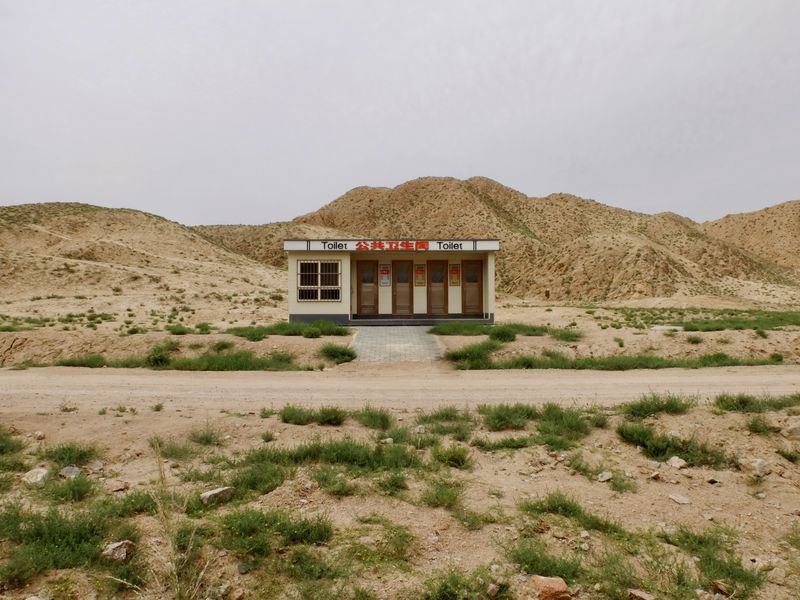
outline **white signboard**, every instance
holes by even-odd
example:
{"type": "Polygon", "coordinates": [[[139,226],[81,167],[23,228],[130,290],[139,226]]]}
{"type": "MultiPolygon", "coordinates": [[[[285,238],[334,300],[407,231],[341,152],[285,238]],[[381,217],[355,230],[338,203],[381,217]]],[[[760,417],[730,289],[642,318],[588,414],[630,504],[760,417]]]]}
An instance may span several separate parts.
{"type": "Polygon", "coordinates": [[[291,251],[372,252],[439,252],[443,251],[450,252],[495,251],[499,250],[499,241],[495,240],[407,240],[363,239],[359,240],[284,240],[284,250],[291,251]]]}

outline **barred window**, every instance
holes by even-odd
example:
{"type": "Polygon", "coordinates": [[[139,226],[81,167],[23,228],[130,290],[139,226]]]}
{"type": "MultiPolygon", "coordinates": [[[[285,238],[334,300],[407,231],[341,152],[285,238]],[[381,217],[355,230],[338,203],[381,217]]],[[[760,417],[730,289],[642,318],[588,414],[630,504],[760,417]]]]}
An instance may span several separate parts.
{"type": "Polygon", "coordinates": [[[318,261],[300,260],[298,264],[298,301],[341,301],[341,261],[318,261]]]}

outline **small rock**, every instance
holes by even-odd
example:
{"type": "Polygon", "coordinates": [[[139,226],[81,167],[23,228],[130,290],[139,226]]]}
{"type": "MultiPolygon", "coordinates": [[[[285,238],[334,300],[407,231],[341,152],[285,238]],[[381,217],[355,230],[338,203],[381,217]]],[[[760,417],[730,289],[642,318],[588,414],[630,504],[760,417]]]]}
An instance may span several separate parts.
{"type": "Polygon", "coordinates": [[[33,438],[40,441],[45,439],[46,435],[43,431],[38,430],[33,433],[33,438]]]}
{"type": "Polygon", "coordinates": [[[426,433],[426,429],[424,425],[418,425],[414,430],[417,435],[421,435],[426,433]]]}
{"type": "Polygon", "coordinates": [[[714,521],[714,515],[710,513],[705,512],[701,515],[705,520],[710,521],[714,521]]]}
{"type": "Polygon", "coordinates": [[[49,473],[48,468],[38,467],[40,468],[35,468],[29,471],[22,476],[22,480],[24,484],[30,487],[42,487],[45,483],[49,473]]]}
{"type": "Polygon", "coordinates": [[[781,433],[783,436],[789,439],[800,440],[800,420],[795,420],[782,430],[781,433]]]}
{"type": "Polygon", "coordinates": [[[241,588],[237,588],[232,592],[230,596],[231,600],[243,600],[245,596],[245,590],[241,588]]]}
{"type": "Polygon", "coordinates": [[[677,456],[673,456],[667,460],[666,464],[673,468],[678,469],[683,469],[688,467],[688,462],[677,456]]]}
{"type": "Polygon", "coordinates": [[[571,596],[570,591],[565,581],[559,577],[544,577],[535,575],[530,578],[531,586],[536,595],[537,600],[570,600],[571,596]]]}
{"type": "Polygon", "coordinates": [[[590,547],[588,543],[584,542],[579,545],[579,549],[583,551],[588,551],[590,547]]]}
{"type": "Polygon", "coordinates": [[[131,540],[123,540],[122,541],[114,542],[107,544],[104,548],[101,554],[102,558],[115,562],[125,562],[131,558],[132,556],[135,545],[131,540]]]}
{"type": "Polygon", "coordinates": [[[590,537],[590,533],[588,531],[584,530],[581,530],[579,534],[581,538],[586,539],[587,539],[590,537]]]}
{"type": "Polygon", "coordinates": [[[646,592],[642,590],[636,589],[628,589],[628,598],[631,600],[655,600],[655,596],[646,592]]]}
{"type": "Polygon", "coordinates": [[[500,590],[499,586],[495,583],[490,583],[486,589],[487,596],[490,598],[495,598],[499,594],[500,590]]]}
{"type": "Polygon", "coordinates": [[[653,471],[655,472],[650,473],[649,478],[652,480],[656,480],[656,481],[661,479],[661,476],[659,472],[657,471],[653,471]]]}
{"type": "Polygon", "coordinates": [[[756,492],[754,495],[755,498],[758,499],[762,500],[766,498],[766,496],[765,492],[761,491],[760,492],[756,492]]]}
{"type": "Polygon", "coordinates": [[[82,473],[81,469],[73,465],[62,468],[59,472],[59,476],[66,479],[74,479],[82,473]]]}
{"type": "Polygon", "coordinates": [[[393,444],[393,438],[389,437],[388,437],[380,440],[380,443],[383,444],[390,445],[388,444],[393,444]]]}
{"type": "Polygon", "coordinates": [[[771,472],[771,464],[763,459],[760,458],[756,459],[740,459],[738,462],[739,466],[742,470],[751,472],[754,475],[758,477],[764,477],[771,472]]]}
{"type": "Polygon", "coordinates": [[[210,490],[201,494],[200,497],[202,504],[207,505],[213,505],[229,501],[233,496],[235,492],[235,488],[226,485],[225,487],[221,487],[210,490]]]}
{"type": "Polygon", "coordinates": [[[238,573],[243,575],[248,573],[252,570],[252,566],[250,564],[243,562],[239,562],[237,565],[237,569],[238,573]]]}
{"type": "Polygon", "coordinates": [[[678,494],[671,494],[670,496],[669,494],[669,499],[678,504],[685,505],[690,503],[690,500],[686,497],[682,495],[678,494]]]}
{"type": "Polygon", "coordinates": [[[720,580],[712,580],[711,584],[715,591],[726,596],[730,595],[731,591],[729,585],[724,582],[720,580]]]}
{"type": "Polygon", "coordinates": [[[597,475],[597,481],[602,482],[606,482],[611,480],[613,476],[613,474],[609,471],[603,471],[597,475]]]}
{"type": "Polygon", "coordinates": [[[786,584],[786,570],[781,567],[777,567],[770,571],[767,577],[769,582],[778,585],[782,586],[786,584]]]}
{"type": "Polygon", "coordinates": [[[650,469],[659,469],[661,465],[661,463],[657,461],[649,461],[649,463],[648,464],[650,469]]]}
{"type": "Polygon", "coordinates": [[[97,473],[103,471],[104,467],[103,462],[98,460],[94,460],[90,462],[84,467],[90,472],[93,473],[97,473]]]}
{"type": "Polygon", "coordinates": [[[121,480],[113,479],[103,481],[103,487],[108,491],[112,493],[121,492],[129,489],[130,485],[128,482],[121,480]]]}
{"type": "Polygon", "coordinates": [[[720,483],[720,481],[714,477],[713,476],[708,478],[707,477],[706,481],[708,484],[715,485],[720,483]]]}

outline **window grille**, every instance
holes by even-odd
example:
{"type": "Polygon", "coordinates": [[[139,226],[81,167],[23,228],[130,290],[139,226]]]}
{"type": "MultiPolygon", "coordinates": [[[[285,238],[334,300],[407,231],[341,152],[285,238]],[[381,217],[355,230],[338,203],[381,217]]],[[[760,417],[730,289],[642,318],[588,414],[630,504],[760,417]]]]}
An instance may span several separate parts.
{"type": "Polygon", "coordinates": [[[335,260],[331,261],[317,260],[300,260],[298,264],[298,301],[341,301],[341,261],[335,260]]]}

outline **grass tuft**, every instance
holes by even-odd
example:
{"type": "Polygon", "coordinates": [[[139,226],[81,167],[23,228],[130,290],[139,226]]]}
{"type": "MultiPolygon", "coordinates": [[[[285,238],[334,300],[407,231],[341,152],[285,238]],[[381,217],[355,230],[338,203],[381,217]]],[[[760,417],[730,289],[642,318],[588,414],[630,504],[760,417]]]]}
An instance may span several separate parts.
{"type": "Polygon", "coordinates": [[[339,344],[331,343],[326,343],[319,348],[319,355],[332,361],[336,364],[341,364],[352,361],[357,357],[356,351],[351,347],[339,344]]]}
{"type": "Polygon", "coordinates": [[[505,404],[501,404],[492,406],[488,405],[480,405],[477,410],[483,417],[485,425],[489,431],[520,430],[525,428],[528,420],[536,419],[539,415],[539,411],[533,405],[518,403],[513,405],[505,404]]]}
{"type": "Polygon", "coordinates": [[[800,393],[780,396],[756,396],[748,394],[721,394],[715,397],[714,404],[718,409],[731,412],[758,413],[781,410],[800,405],[800,393]]]}
{"type": "Polygon", "coordinates": [[[640,447],[646,456],[655,460],[664,461],[673,456],[678,456],[683,459],[691,466],[703,466],[720,467],[731,463],[731,459],[721,450],[710,446],[693,438],[686,439],[657,433],[653,427],[640,422],[633,422],[629,423],[621,423],[616,430],[620,438],[627,443],[640,447]]]}
{"type": "Polygon", "coordinates": [[[697,403],[695,398],[685,398],[679,395],[668,393],[663,395],[654,392],[643,396],[640,400],[622,406],[622,412],[629,416],[640,419],[657,415],[663,413],[674,415],[679,414],[684,414],[697,403]]]}

